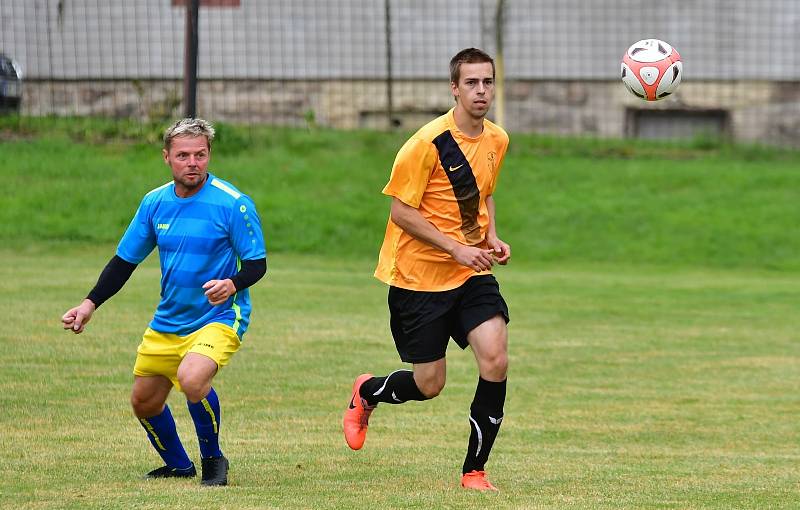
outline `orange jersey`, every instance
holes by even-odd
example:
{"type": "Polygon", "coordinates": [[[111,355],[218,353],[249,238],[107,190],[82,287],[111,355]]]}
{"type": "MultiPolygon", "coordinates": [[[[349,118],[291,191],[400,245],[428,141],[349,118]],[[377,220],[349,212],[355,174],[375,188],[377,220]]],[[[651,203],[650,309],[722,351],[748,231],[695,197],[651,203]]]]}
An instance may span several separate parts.
{"type": "MultiPolygon", "coordinates": [[[[465,245],[487,248],[485,238],[490,223],[485,198],[493,194],[509,141],[505,130],[484,119],[483,132],[473,139],[462,133],[456,126],[452,110],[425,125],[407,141],[397,154],[389,182],[383,190],[384,194],[394,197],[415,208],[442,233],[465,245]]],[[[405,289],[424,291],[442,291],[457,288],[477,272],[458,263],[447,253],[412,237],[393,222],[390,217],[374,277],[388,284],[405,289]]]]}

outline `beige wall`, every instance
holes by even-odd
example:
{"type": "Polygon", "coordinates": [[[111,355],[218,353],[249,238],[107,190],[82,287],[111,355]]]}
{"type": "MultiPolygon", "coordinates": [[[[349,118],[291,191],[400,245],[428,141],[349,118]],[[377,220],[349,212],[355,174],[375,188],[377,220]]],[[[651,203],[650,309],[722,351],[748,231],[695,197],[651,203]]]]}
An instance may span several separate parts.
{"type": "MultiPolygon", "coordinates": [[[[800,82],[685,82],[673,97],[657,103],[647,103],[630,95],[618,81],[516,81],[506,83],[506,129],[512,132],[536,132],[569,135],[580,134],[607,137],[620,137],[626,134],[626,112],[631,109],[726,110],[730,115],[729,133],[738,141],[754,141],[796,146],[800,143],[800,82]]],[[[219,80],[199,82],[197,114],[215,120],[301,126],[313,121],[318,125],[346,129],[386,129],[386,82],[369,80],[293,81],[219,80]]],[[[141,81],[43,82],[30,80],[25,83],[22,112],[29,115],[105,115],[146,119],[172,118],[181,114],[182,84],[178,81],[141,81]]],[[[453,106],[448,84],[440,80],[397,81],[393,85],[393,102],[397,127],[410,131],[453,106]]]]}

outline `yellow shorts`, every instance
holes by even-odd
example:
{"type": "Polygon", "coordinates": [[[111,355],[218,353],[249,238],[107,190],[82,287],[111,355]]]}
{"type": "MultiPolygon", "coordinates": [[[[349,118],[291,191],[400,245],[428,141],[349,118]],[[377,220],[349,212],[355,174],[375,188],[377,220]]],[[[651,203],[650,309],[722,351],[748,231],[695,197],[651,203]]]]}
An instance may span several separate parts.
{"type": "Polygon", "coordinates": [[[137,356],[133,371],[135,376],[154,376],[161,375],[170,379],[175,387],[180,390],[177,374],[178,367],[187,353],[192,352],[203,355],[213,360],[217,365],[218,369],[226,365],[232,356],[240,348],[240,339],[231,326],[219,323],[211,323],[186,336],[157,332],[148,327],[137,350],[137,356]]]}

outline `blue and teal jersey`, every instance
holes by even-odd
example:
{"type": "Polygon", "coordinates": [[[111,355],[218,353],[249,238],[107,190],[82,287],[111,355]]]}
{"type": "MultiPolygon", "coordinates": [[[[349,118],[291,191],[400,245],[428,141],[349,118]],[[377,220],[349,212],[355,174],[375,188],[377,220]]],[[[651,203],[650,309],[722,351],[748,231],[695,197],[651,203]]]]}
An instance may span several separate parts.
{"type": "Polygon", "coordinates": [[[175,194],[173,181],[147,193],[142,200],[134,218],[119,243],[116,254],[130,263],[140,264],[157,245],[161,269],[161,299],[150,326],[155,331],[183,336],[191,333],[212,322],[224,323],[232,327],[241,338],[248,327],[251,305],[248,289],[238,292],[221,305],[214,306],[209,303],[202,287],[208,280],[230,278],[238,272],[242,260],[254,260],[267,257],[259,216],[252,200],[229,183],[209,174],[206,182],[198,192],[187,198],[180,198],[175,194]]]}

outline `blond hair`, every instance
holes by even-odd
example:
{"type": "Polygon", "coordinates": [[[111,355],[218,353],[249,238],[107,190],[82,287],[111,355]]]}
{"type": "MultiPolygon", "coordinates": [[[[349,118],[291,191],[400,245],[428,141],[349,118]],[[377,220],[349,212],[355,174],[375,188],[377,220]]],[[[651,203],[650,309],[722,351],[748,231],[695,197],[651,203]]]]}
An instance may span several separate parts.
{"type": "Polygon", "coordinates": [[[215,133],[213,125],[209,122],[203,119],[197,118],[185,118],[177,121],[166,130],[163,137],[164,149],[169,150],[171,146],[171,142],[175,137],[182,136],[196,137],[205,136],[207,141],[208,147],[210,150],[215,133]]]}

